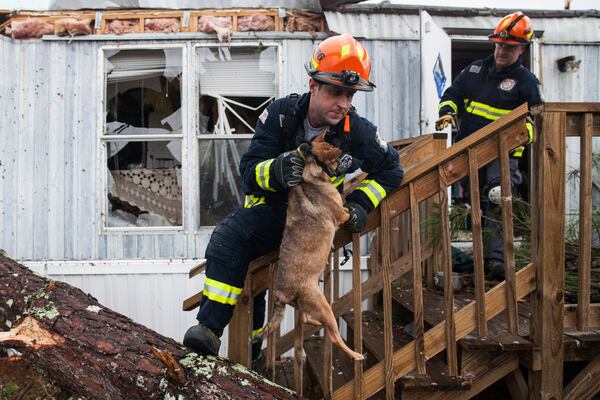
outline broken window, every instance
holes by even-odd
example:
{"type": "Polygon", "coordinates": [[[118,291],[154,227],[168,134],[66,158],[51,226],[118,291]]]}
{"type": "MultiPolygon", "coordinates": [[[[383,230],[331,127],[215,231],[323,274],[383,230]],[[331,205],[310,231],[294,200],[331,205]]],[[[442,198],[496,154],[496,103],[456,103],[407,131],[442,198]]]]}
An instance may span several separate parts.
{"type": "Polygon", "coordinates": [[[198,117],[197,136],[199,143],[199,163],[200,225],[206,226],[214,225],[241,204],[244,196],[239,171],[239,160],[248,148],[258,118],[277,93],[277,46],[263,46],[248,47],[196,47],[196,70],[198,81],[198,117]]]}
{"type": "Polygon", "coordinates": [[[106,157],[105,212],[104,217],[105,227],[161,227],[182,225],[182,132],[181,103],[182,52],[181,48],[143,49],[105,50],[105,115],[102,142],[106,157]]]}

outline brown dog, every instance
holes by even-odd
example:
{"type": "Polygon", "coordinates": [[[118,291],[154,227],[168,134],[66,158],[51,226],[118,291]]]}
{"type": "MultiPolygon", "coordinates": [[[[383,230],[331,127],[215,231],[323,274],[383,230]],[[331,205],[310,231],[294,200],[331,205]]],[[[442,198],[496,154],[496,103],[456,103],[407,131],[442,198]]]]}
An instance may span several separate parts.
{"type": "Polygon", "coordinates": [[[273,316],[266,326],[262,336],[278,328],[283,318],[286,304],[292,305],[303,312],[302,322],[318,326],[323,326],[332,343],[340,348],[355,360],[363,360],[365,356],[351,350],[343,341],[339,332],[335,317],[330,306],[318,285],[319,277],[326,267],[336,230],[349,218],[348,210],[344,208],[341,195],[330,182],[329,177],[313,157],[335,171],[341,150],[327,143],[321,135],[313,140],[312,145],[304,145],[299,148],[305,161],[303,176],[304,182],[289,191],[287,218],[279,254],[279,261],[274,290],[274,309],[273,316]]]}

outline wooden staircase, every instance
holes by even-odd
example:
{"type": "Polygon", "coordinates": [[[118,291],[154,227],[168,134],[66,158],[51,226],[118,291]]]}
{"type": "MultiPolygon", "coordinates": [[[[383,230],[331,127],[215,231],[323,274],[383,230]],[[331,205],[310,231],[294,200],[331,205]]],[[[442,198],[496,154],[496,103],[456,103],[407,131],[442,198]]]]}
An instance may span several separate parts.
{"type": "MultiPolygon", "coordinates": [[[[347,344],[366,355],[365,362],[353,362],[319,335],[319,328],[302,325],[298,311],[294,330],[268,337],[267,351],[271,366],[284,353],[294,349],[293,377],[289,365],[270,374],[273,379],[277,375],[302,397],[333,399],[391,398],[412,399],[469,399],[503,378],[512,398],[539,398],[534,387],[541,385],[550,394],[556,386],[547,370],[550,358],[563,362],[563,356],[545,348],[553,334],[563,337],[563,307],[557,291],[561,280],[544,272],[565,263],[561,228],[564,221],[564,203],[550,201],[543,193],[560,191],[561,169],[551,166],[558,156],[564,157],[553,136],[541,139],[536,164],[542,177],[535,188],[532,248],[537,249],[529,265],[515,266],[513,235],[505,235],[506,279],[489,289],[484,280],[478,170],[498,158],[501,172],[503,232],[512,232],[512,206],[508,163],[510,151],[528,140],[525,122],[527,106],[523,105],[448,149],[444,148],[445,139],[431,135],[396,143],[405,171],[403,186],[382,201],[380,207],[370,213],[367,226],[359,235],[338,231],[330,264],[324,275],[324,290],[336,317],[345,322],[347,344]],[[450,280],[446,280],[443,291],[433,289],[432,278],[434,271],[451,275],[450,234],[447,191],[448,186],[464,178],[469,179],[471,188],[474,260],[473,292],[453,293],[450,280]],[[361,255],[361,238],[366,234],[371,243],[368,278],[361,278],[360,257],[352,258],[353,290],[340,294],[339,248],[351,243],[354,255],[361,255]],[[441,243],[437,244],[421,229],[421,220],[433,210],[439,211],[441,243]],[[374,300],[375,309],[363,310],[364,300],[374,300]],[[520,365],[529,369],[529,383],[523,376],[520,365]],[[561,232],[554,240],[548,240],[548,231],[561,232]],[[554,286],[554,294],[540,296],[554,286]],[[552,318],[543,311],[552,309],[552,318]],[[551,320],[560,324],[548,325],[551,320]]],[[[244,290],[229,328],[238,334],[229,336],[229,358],[249,366],[252,311],[252,295],[273,287],[278,254],[273,253],[251,262],[244,290]]],[[[593,337],[600,338],[588,329],[584,334],[571,332],[558,342],[570,351],[568,358],[600,356],[593,337]],[[577,352],[585,339],[593,352],[577,352]]],[[[565,327],[578,324],[581,309],[569,308],[564,319],[565,327]]],[[[600,307],[593,305],[587,315],[593,326],[600,325],[600,307]]],[[[193,309],[202,297],[198,294],[184,302],[184,309],[193,309]]],[[[582,376],[570,393],[580,393],[585,385],[592,386],[582,376]]],[[[353,182],[346,182],[349,191],[361,180],[360,176],[353,182]]],[[[190,272],[190,277],[202,271],[200,267],[190,272]]]]}

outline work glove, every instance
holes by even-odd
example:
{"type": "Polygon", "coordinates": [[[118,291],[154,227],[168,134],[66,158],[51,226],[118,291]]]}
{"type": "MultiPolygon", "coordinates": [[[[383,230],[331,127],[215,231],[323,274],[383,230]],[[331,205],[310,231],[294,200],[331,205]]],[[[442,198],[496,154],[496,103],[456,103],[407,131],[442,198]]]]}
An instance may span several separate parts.
{"type": "Polygon", "coordinates": [[[275,160],[272,167],[273,174],[278,184],[284,189],[288,189],[301,183],[303,179],[302,177],[305,163],[303,158],[298,150],[293,150],[291,151],[285,152],[279,155],[275,160]]]}
{"type": "Polygon", "coordinates": [[[449,123],[451,124],[453,128],[457,128],[457,124],[456,117],[454,113],[450,113],[442,116],[436,121],[435,126],[437,131],[440,131],[447,127],[449,123]]]}
{"type": "Polygon", "coordinates": [[[343,228],[347,231],[351,233],[356,233],[362,231],[366,225],[368,217],[366,211],[363,207],[356,203],[352,202],[347,202],[344,206],[348,208],[350,216],[348,220],[344,223],[343,228]]]}
{"type": "Polygon", "coordinates": [[[339,157],[336,170],[335,171],[335,175],[338,176],[342,176],[348,173],[348,172],[351,168],[353,162],[353,158],[350,154],[344,153],[339,157]]]}

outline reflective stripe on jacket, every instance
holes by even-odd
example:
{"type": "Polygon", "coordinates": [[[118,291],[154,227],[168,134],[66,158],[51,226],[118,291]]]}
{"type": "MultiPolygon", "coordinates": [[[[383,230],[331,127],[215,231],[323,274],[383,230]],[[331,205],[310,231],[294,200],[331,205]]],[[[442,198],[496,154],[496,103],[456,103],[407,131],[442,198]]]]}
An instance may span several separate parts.
{"type": "MultiPolygon", "coordinates": [[[[521,64],[520,60],[501,71],[496,71],[494,57],[492,55],[484,59],[475,61],[460,72],[452,84],[444,93],[438,107],[440,116],[450,113],[457,113],[460,119],[459,132],[454,141],[459,141],[526,102],[530,107],[542,103],[538,79],[521,64]]],[[[533,139],[533,128],[529,125],[530,143],[533,139]]],[[[522,149],[516,149],[513,155],[517,156],[522,153],[522,149]]]]}
{"type": "MultiPolygon", "coordinates": [[[[286,113],[287,101],[283,98],[274,101],[259,118],[249,149],[243,156],[240,165],[240,171],[246,196],[245,207],[249,208],[258,204],[287,203],[287,191],[280,188],[267,166],[281,153],[295,148],[305,141],[303,123],[308,111],[310,93],[305,93],[298,100],[295,106],[295,115],[298,123],[294,142],[286,146],[283,136],[283,120],[286,113]]],[[[326,141],[340,147],[340,135],[350,135],[348,153],[354,158],[350,172],[360,168],[368,174],[365,182],[349,195],[347,199],[358,203],[368,212],[377,207],[381,200],[394,190],[400,186],[403,175],[398,156],[397,151],[381,140],[377,134],[377,127],[351,109],[349,113],[350,119],[350,132],[343,133],[344,119],[337,125],[331,127],[325,137],[326,141]]],[[[344,177],[337,177],[331,183],[342,190],[344,177]]]]}

